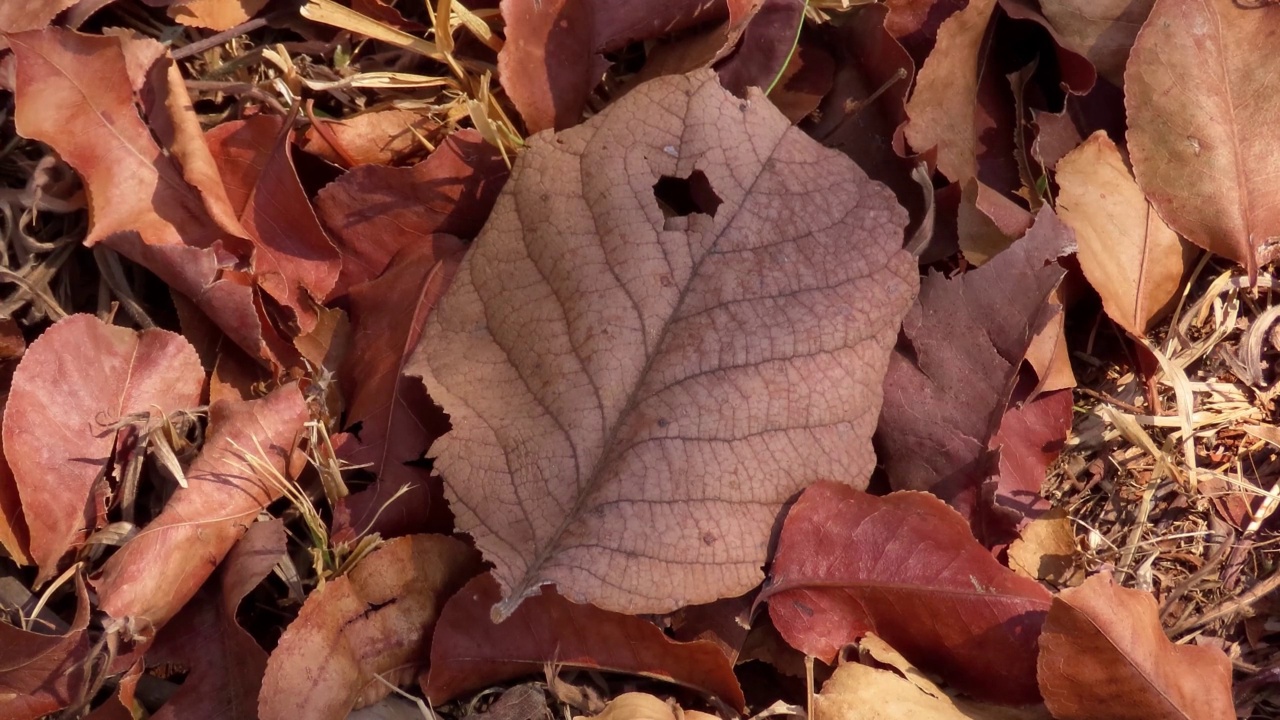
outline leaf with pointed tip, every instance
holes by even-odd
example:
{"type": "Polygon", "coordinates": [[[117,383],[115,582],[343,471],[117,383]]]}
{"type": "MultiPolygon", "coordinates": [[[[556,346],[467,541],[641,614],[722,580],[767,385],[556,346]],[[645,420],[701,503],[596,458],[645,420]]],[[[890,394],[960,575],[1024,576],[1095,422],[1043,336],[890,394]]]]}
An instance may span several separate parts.
{"type": "Polygon", "coordinates": [[[579,128],[535,137],[519,159],[491,217],[429,320],[407,371],[423,377],[429,394],[450,415],[453,428],[431,450],[461,531],[471,534],[494,568],[505,599],[495,610],[499,620],[549,582],[567,598],[621,612],[659,612],[741,594],[760,582],[771,528],[783,503],[814,480],[831,476],[864,487],[876,460],[869,441],[878,413],[887,356],[917,282],[915,263],[901,248],[905,214],[885,187],[870,180],[848,158],[806,137],[756,91],[743,101],[723,90],[709,70],[642,84],[579,128]]]}

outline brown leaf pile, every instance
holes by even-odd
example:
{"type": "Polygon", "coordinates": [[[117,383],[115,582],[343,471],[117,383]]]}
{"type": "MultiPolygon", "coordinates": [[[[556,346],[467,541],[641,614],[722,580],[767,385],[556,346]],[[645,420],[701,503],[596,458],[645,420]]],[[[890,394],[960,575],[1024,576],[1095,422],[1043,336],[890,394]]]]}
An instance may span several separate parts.
{"type": "Polygon", "coordinates": [[[838,0],[521,0],[403,3],[386,0],[8,0],[0,11],[0,243],[0,718],[329,718],[360,717],[697,719],[748,717],[1225,718],[1279,715],[1271,550],[1280,474],[1274,400],[1279,341],[1273,268],[1280,233],[1280,4],[1262,1],[838,0]]]}

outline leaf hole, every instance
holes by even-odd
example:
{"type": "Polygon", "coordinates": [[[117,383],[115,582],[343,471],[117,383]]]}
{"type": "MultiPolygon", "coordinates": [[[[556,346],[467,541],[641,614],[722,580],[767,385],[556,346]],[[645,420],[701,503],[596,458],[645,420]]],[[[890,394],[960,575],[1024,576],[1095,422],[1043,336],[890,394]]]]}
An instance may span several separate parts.
{"type": "Polygon", "coordinates": [[[701,213],[713,217],[723,201],[713,190],[709,181],[703,171],[695,170],[687,177],[662,176],[653,186],[654,195],[665,218],[686,217],[695,213],[701,213]]]}

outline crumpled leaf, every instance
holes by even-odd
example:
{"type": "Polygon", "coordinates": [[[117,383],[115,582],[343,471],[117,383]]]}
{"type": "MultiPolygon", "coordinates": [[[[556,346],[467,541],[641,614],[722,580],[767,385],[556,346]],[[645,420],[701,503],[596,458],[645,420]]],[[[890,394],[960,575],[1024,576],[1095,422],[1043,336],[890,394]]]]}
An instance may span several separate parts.
{"type": "Polygon", "coordinates": [[[446,417],[429,402],[420,380],[403,375],[410,352],[416,346],[429,313],[451,282],[466,247],[450,235],[435,235],[433,245],[406,248],[382,277],[355,287],[349,292],[354,344],[361,352],[349,354],[338,375],[346,391],[348,424],[360,423],[359,435],[337,449],[342,458],[353,465],[366,465],[379,477],[370,488],[342,499],[335,513],[334,536],[349,530],[353,535],[378,531],[384,538],[415,532],[447,530],[429,527],[432,512],[438,517],[444,509],[431,506],[444,501],[439,478],[432,478],[426,469],[405,464],[421,458],[429,445],[449,428],[446,417]],[[392,500],[406,485],[410,490],[392,500]]]}
{"type": "Polygon", "coordinates": [[[623,613],[660,612],[744,593],[759,582],[771,527],[782,504],[804,485],[826,476],[864,487],[875,462],[868,438],[878,412],[885,356],[916,283],[915,263],[900,248],[904,214],[887,189],[871,181],[848,159],[811,141],[757,93],[742,101],[723,90],[709,71],[654,80],[623,97],[578,129],[533,138],[448,292],[430,317],[407,372],[423,377],[430,396],[450,414],[453,427],[431,450],[461,531],[473,535],[504,591],[494,617],[501,620],[541,586],[554,582],[565,597],[623,613]]]}
{"type": "Polygon", "coordinates": [[[1046,206],[1028,234],[980,268],[949,280],[934,271],[923,281],[919,298],[903,322],[904,339],[893,355],[885,382],[885,402],[877,434],[882,462],[894,489],[929,490],[973,519],[977,519],[976,489],[992,468],[987,446],[999,424],[1012,392],[1020,364],[1034,335],[1057,309],[1046,300],[1065,272],[1052,261],[1074,249],[1070,232],[1046,206]]]}
{"type": "Polygon", "coordinates": [[[260,115],[243,120],[222,123],[206,133],[206,139],[227,191],[229,201],[254,243],[252,269],[259,286],[294,315],[302,333],[308,333],[316,329],[317,317],[313,302],[323,301],[335,287],[343,260],[322,229],[294,168],[290,150],[292,131],[282,133],[283,120],[275,116],[260,115]]]}
{"type": "Polygon", "coordinates": [[[170,413],[199,406],[205,374],[193,347],[179,335],[158,328],[140,332],[107,325],[92,315],[69,316],[48,329],[30,347],[15,373],[3,423],[4,451],[22,502],[22,513],[29,529],[31,557],[40,568],[38,583],[57,575],[59,559],[96,527],[96,500],[108,492],[102,477],[117,440],[115,425],[132,415],[149,416],[141,428],[124,430],[126,437],[157,426],[170,413]]]}
{"type": "Polygon", "coordinates": [[[0,622],[0,670],[0,716],[10,720],[36,720],[67,707],[80,699],[79,695],[90,680],[87,676],[90,639],[86,630],[91,616],[88,595],[82,581],[77,580],[76,589],[77,600],[75,617],[67,632],[61,635],[50,635],[22,629],[4,622],[0,622]]]}
{"type": "Polygon", "coordinates": [[[953,685],[979,699],[1011,703],[1039,702],[1034,668],[1039,630],[1049,605],[1050,594],[1036,582],[1018,576],[999,564],[971,535],[965,519],[931,495],[906,491],[879,498],[840,484],[825,481],[810,486],[792,506],[783,525],[768,584],[761,594],[776,628],[791,646],[831,664],[843,646],[871,631],[922,668],[937,673],[953,685]]]}
{"type": "Polygon", "coordinates": [[[1073,229],[1077,242],[1077,257],[1086,278],[1100,296],[1107,314],[1134,337],[1144,338],[1155,322],[1172,310],[1193,259],[1193,248],[1170,229],[1152,208],[1131,175],[1118,149],[1104,131],[1098,131],[1058,162],[1056,179],[1060,187],[1057,208],[1062,221],[1073,229]]]}
{"type": "Polygon", "coordinates": [[[1232,664],[1225,654],[1216,648],[1173,644],[1167,639],[1159,622],[1156,601],[1150,594],[1120,586],[1108,575],[1095,575],[1080,586],[1062,591],[1053,600],[1041,637],[1041,652],[1038,665],[1040,685],[1046,705],[1057,720],[1121,720],[1155,718],[1184,718],[1188,720],[1230,720],[1236,716],[1232,698],[1232,664]]]}
{"type": "Polygon", "coordinates": [[[175,67],[169,59],[160,61],[169,70],[167,83],[151,83],[150,124],[144,123],[134,104],[134,90],[142,85],[142,77],[132,77],[120,38],[96,37],[53,28],[8,36],[18,61],[15,120],[19,134],[48,143],[83,177],[89,190],[91,222],[86,244],[103,243],[155,272],[168,286],[190,298],[238,344],[256,357],[269,351],[249,275],[233,269],[239,256],[248,255],[247,241],[228,203],[215,167],[199,133],[199,126],[175,67]],[[157,144],[151,131],[168,141],[169,154],[157,144]]]}
{"type": "Polygon", "coordinates": [[[1118,86],[1123,85],[1124,70],[1134,40],[1148,15],[1155,0],[1052,0],[1040,0],[1040,8],[1058,32],[1066,46],[1086,57],[1095,67],[1099,75],[1118,86]]]}
{"type": "Polygon", "coordinates": [[[395,255],[408,247],[441,242],[432,235],[443,234],[472,239],[479,233],[509,173],[500,153],[473,130],[462,130],[450,136],[426,159],[411,168],[394,168],[372,165],[355,168],[321,190],[316,198],[317,212],[338,243],[343,256],[343,265],[335,295],[343,294],[353,286],[379,277],[395,255]]]}
{"type": "Polygon", "coordinates": [[[478,553],[457,539],[436,535],[414,535],[391,540],[364,558],[350,573],[331,581],[311,593],[269,659],[258,704],[258,715],[262,720],[306,718],[320,720],[345,718],[353,706],[371,704],[391,691],[373,676],[382,675],[389,683],[401,685],[411,682],[426,659],[432,631],[445,601],[479,569],[478,553]]]}
{"type": "Polygon", "coordinates": [[[259,692],[267,661],[267,654],[236,621],[237,609],[244,597],[266,577],[277,563],[288,557],[283,520],[253,523],[227,555],[215,576],[160,632],[146,654],[147,664],[174,664],[187,669],[187,676],[179,688],[151,717],[155,720],[213,720],[217,718],[255,717],[259,692]]]}
{"type": "Polygon", "coordinates": [[[1132,49],[1125,75],[1125,106],[1129,117],[1128,144],[1137,182],[1167,225],[1193,243],[1241,264],[1254,279],[1260,265],[1275,258],[1280,244],[1280,124],[1261,120],[1280,116],[1280,54],[1271,51],[1280,28],[1280,8],[1243,9],[1230,0],[1157,0],[1132,49]]]}
{"type": "Polygon", "coordinates": [[[190,599],[247,530],[258,511],[282,495],[280,489],[253,471],[244,456],[251,453],[281,473],[310,413],[296,383],[280,387],[261,399],[249,401],[222,401],[210,407],[210,421],[205,445],[186,473],[187,487],[176,490],[160,514],[107,560],[96,583],[100,609],[115,618],[133,618],[135,627],[148,634],[166,623],[190,599]]]}
{"type": "Polygon", "coordinates": [[[541,673],[545,664],[654,677],[705,691],[741,710],[745,702],[731,663],[715,643],[703,640],[683,643],[669,639],[658,627],[642,618],[605,611],[595,607],[571,603],[547,588],[521,605],[512,616],[497,625],[489,620],[489,608],[500,599],[500,589],[490,573],[473,579],[447,603],[432,644],[431,667],[424,686],[428,696],[435,705],[506,680],[541,673]]]}

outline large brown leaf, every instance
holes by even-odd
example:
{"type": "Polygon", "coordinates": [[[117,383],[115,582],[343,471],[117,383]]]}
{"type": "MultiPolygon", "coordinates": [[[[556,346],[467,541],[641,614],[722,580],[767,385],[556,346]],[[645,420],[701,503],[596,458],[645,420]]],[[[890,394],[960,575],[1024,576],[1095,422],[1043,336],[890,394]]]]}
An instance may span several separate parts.
{"type": "Polygon", "coordinates": [[[1039,681],[1046,705],[1057,720],[1145,720],[1149,718],[1182,718],[1188,720],[1230,720],[1236,716],[1232,699],[1232,664],[1225,654],[1217,648],[1175,645],[1166,638],[1158,618],[1156,601],[1151,594],[1118,586],[1109,575],[1097,575],[1080,586],[1062,591],[1053,601],[1041,637],[1039,681]]]}
{"type": "Polygon", "coordinates": [[[915,664],[939,674],[974,697],[1016,703],[1039,701],[1034,669],[1039,631],[1050,602],[1050,594],[1035,582],[1018,576],[998,563],[971,535],[964,518],[927,493],[906,492],[878,498],[837,483],[822,482],[808,488],[787,514],[771,571],[771,581],[760,597],[768,600],[771,619],[789,644],[830,664],[843,646],[870,631],[883,638],[915,664]]]}
{"type": "Polygon", "coordinates": [[[1174,230],[1196,244],[1239,263],[1255,278],[1259,266],[1276,257],[1280,228],[1280,123],[1267,121],[1280,115],[1280,53],[1273,52],[1280,37],[1280,5],[1246,10],[1230,0],[1157,0],[1132,49],[1125,75],[1125,103],[1130,123],[1127,139],[1137,181],[1161,216],[1174,230]]]}
{"type": "Polygon", "coordinates": [[[460,529],[472,535],[494,569],[505,599],[494,611],[499,620],[548,582],[570,599],[622,612],[660,612],[743,593],[760,581],[770,529],[783,502],[818,478],[833,477],[864,487],[875,462],[869,439],[878,414],[887,353],[917,283],[914,262],[900,249],[905,215],[886,188],[871,181],[849,159],[810,140],[758,94],[739,100],[720,87],[711,72],[648,82],[575,130],[533,138],[450,289],[430,318],[407,372],[424,377],[430,396],[450,414],[454,429],[432,448],[460,529]]]}
{"type": "Polygon", "coordinates": [[[540,674],[547,663],[608,672],[646,675],[695,688],[716,696],[740,710],[744,705],[743,693],[734,675],[732,663],[716,644],[707,640],[679,643],[667,637],[658,627],[643,619],[569,602],[549,589],[525,602],[510,618],[496,625],[489,620],[489,608],[500,599],[500,588],[488,573],[470,582],[446,604],[432,645],[431,668],[424,687],[430,699],[437,704],[489,686],[523,676],[540,674]]]}
{"type": "Polygon", "coordinates": [[[94,528],[97,512],[93,498],[106,496],[107,488],[101,479],[117,440],[115,427],[131,415],[150,416],[143,429],[155,428],[170,413],[198,406],[205,376],[196,352],[182,337],[159,328],[140,332],[107,325],[91,315],[73,315],[57,323],[32,344],[16,371],[3,422],[4,450],[22,501],[22,511],[29,530],[31,556],[45,579],[57,574],[59,558],[94,528]]]}

